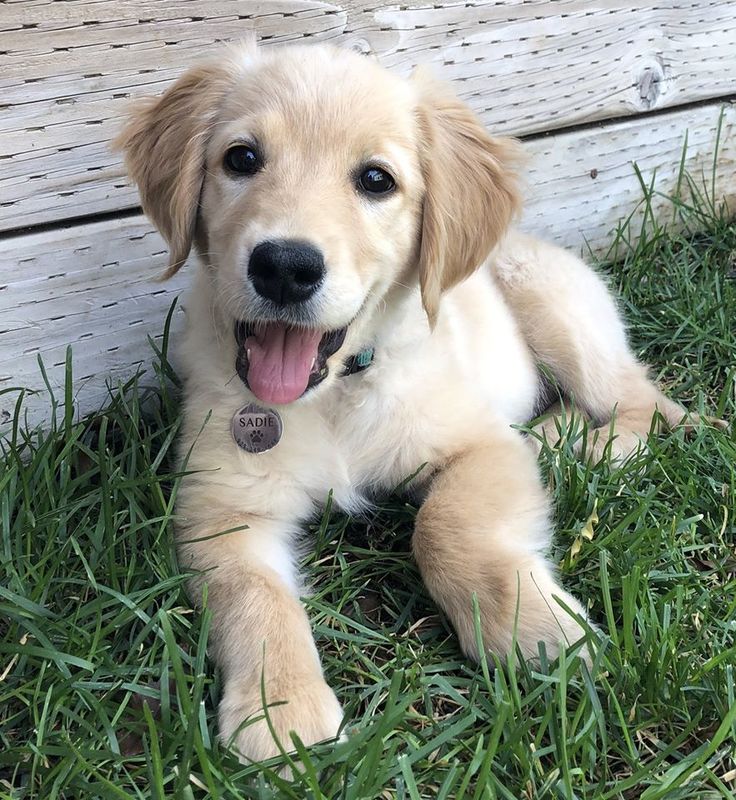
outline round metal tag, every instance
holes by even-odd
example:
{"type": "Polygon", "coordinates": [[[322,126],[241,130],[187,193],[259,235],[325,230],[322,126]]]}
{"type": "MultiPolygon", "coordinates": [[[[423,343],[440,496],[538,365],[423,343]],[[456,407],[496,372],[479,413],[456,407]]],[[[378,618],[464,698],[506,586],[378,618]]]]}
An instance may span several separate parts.
{"type": "Polygon", "coordinates": [[[255,404],[250,404],[237,411],[233,417],[231,428],[233,437],[238,445],[244,450],[250,453],[261,453],[272,449],[280,440],[283,430],[282,420],[276,410],[263,408],[255,404]]]}

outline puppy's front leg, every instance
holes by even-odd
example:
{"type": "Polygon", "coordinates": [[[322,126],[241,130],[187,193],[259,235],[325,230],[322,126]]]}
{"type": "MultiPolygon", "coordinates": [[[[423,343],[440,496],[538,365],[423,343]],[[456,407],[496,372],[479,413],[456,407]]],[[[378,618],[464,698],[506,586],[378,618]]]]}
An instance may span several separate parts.
{"type": "Polygon", "coordinates": [[[224,689],[219,708],[219,731],[223,741],[231,741],[243,757],[250,760],[261,760],[279,753],[264,714],[264,694],[269,717],[278,739],[286,750],[293,749],[289,733],[293,730],[305,744],[336,737],[342,718],[342,711],[334,693],[325,682],[305,611],[298,598],[298,588],[287,524],[254,516],[249,518],[228,518],[206,524],[183,524],[176,530],[181,568],[197,572],[189,588],[197,602],[201,602],[203,586],[207,584],[207,606],[212,612],[212,643],[214,655],[224,679],[224,689]]]}
{"type": "Polygon", "coordinates": [[[498,432],[487,435],[473,447],[456,455],[434,479],[427,498],[417,516],[413,542],[414,554],[429,592],[453,622],[464,653],[478,659],[474,619],[473,595],[477,595],[484,646],[502,656],[512,647],[514,633],[525,658],[538,656],[538,642],[543,641],[550,657],[556,656],[561,642],[571,643],[583,637],[584,630],[556,599],[584,618],[582,605],[555,583],[552,571],[543,554],[549,543],[550,524],[548,502],[539,478],[534,457],[519,435],[499,427],[498,432]]]}

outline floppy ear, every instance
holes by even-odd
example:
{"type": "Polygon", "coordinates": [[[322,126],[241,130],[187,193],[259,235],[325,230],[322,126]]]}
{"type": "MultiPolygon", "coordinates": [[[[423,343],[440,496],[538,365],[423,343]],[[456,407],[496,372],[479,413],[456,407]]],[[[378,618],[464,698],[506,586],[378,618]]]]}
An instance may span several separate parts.
{"type": "Polygon", "coordinates": [[[419,102],[417,111],[421,141],[421,160],[425,188],[419,257],[419,271],[423,305],[432,327],[437,319],[441,295],[476,270],[503,234],[521,205],[515,166],[521,159],[521,146],[515,139],[491,137],[474,113],[442,85],[421,75],[413,77],[419,86],[419,102]]]}
{"type": "Polygon", "coordinates": [[[209,132],[233,82],[234,69],[225,58],[221,63],[204,64],[189,71],[161,96],[140,101],[113,146],[123,151],[128,172],[138,187],[144,211],[167,241],[170,251],[169,265],[163,277],[171,277],[183,264],[190,252],[195,230],[199,202],[204,176],[206,144],[209,132]]]}

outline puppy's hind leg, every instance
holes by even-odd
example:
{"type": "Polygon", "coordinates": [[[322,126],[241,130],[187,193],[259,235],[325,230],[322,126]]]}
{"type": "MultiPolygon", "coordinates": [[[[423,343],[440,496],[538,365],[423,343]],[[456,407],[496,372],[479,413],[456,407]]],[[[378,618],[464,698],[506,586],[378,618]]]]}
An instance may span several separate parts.
{"type": "Polygon", "coordinates": [[[639,447],[650,432],[654,415],[657,411],[668,426],[697,423],[697,415],[688,415],[685,409],[661,393],[648,376],[646,367],[638,362],[628,344],[623,323],[610,292],[593,270],[570,252],[521,234],[511,233],[500,251],[494,265],[494,276],[520,327],[523,335],[542,364],[549,369],[568,397],[592,418],[597,427],[589,437],[589,455],[597,461],[610,443],[612,458],[624,458],[639,447]]]}
{"type": "Polygon", "coordinates": [[[569,401],[558,401],[549,407],[534,421],[528,441],[538,456],[544,442],[553,447],[557,447],[566,442],[570,443],[575,450],[579,450],[583,434],[584,424],[587,420],[586,415],[569,401]]]}

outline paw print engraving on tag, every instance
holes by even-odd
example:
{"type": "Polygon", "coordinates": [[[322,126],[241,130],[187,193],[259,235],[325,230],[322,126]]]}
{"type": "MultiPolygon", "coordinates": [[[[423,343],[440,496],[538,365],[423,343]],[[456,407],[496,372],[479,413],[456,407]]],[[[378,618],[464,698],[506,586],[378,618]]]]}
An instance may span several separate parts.
{"type": "Polygon", "coordinates": [[[258,430],[250,431],[250,440],[255,444],[262,442],[264,437],[262,432],[258,430]]]}

